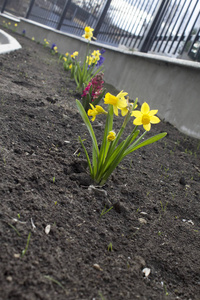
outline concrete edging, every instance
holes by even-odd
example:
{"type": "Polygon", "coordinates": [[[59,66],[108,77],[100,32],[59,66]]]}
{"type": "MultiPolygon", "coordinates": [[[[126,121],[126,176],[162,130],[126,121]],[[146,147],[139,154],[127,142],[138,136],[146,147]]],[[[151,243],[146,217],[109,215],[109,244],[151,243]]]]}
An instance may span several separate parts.
{"type": "Polygon", "coordinates": [[[2,30],[0,30],[0,54],[3,54],[20,49],[21,47],[21,46],[15,38],[13,38],[13,37],[2,30]]]}
{"type": "MultiPolygon", "coordinates": [[[[157,108],[159,117],[169,122],[182,132],[190,136],[200,139],[200,119],[199,115],[200,109],[200,63],[150,54],[127,51],[96,42],[91,42],[90,48],[91,50],[103,48],[106,50],[105,56],[106,60],[104,65],[105,73],[105,81],[110,84],[114,85],[117,89],[127,91],[131,99],[139,98],[139,103],[148,102],[152,110],[157,108]]],[[[45,37],[51,43],[56,44],[60,53],[79,51],[81,58],[86,50],[87,43],[83,38],[61,32],[27,19],[20,18],[20,22],[17,30],[20,34],[24,30],[26,30],[26,36],[30,38],[34,37],[36,41],[43,43],[45,37]]]]}

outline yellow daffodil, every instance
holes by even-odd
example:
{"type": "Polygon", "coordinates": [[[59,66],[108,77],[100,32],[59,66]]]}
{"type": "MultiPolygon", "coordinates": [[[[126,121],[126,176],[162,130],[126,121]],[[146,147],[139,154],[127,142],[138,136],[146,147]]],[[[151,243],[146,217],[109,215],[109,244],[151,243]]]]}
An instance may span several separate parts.
{"type": "Polygon", "coordinates": [[[96,57],[96,59],[97,57],[99,61],[99,58],[101,54],[102,53],[98,50],[94,50],[92,53],[92,56],[96,57]]]}
{"type": "Polygon", "coordinates": [[[69,67],[69,69],[72,69],[72,64],[70,64],[69,67]]]}
{"type": "Polygon", "coordinates": [[[117,96],[111,95],[113,94],[108,93],[105,95],[104,102],[105,104],[109,104],[113,105],[114,114],[117,116],[118,116],[118,109],[123,109],[127,107],[127,99],[126,101],[125,97],[128,93],[121,91],[117,96]]]}
{"type": "Polygon", "coordinates": [[[90,102],[90,105],[92,109],[89,109],[88,112],[88,116],[92,116],[91,122],[92,120],[92,123],[95,119],[97,115],[102,114],[107,114],[107,113],[101,106],[97,105],[94,107],[90,102]]]}
{"type": "Polygon", "coordinates": [[[77,51],[73,52],[74,53],[70,56],[75,59],[76,55],[77,57],[79,53],[80,52],[77,51]]]}
{"type": "Polygon", "coordinates": [[[68,51],[67,53],[66,51],[65,56],[68,57],[69,55],[68,51]]]}
{"type": "Polygon", "coordinates": [[[66,63],[67,59],[66,56],[65,58],[64,56],[63,59],[66,63]]]}
{"type": "Polygon", "coordinates": [[[150,110],[150,109],[149,105],[145,102],[142,104],[141,111],[133,111],[131,115],[132,117],[133,115],[136,119],[133,122],[134,125],[143,125],[143,126],[146,131],[150,131],[151,127],[151,124],[156,124],[160,122],[160,119],[156,116],[154,115],[159,111],[157,110],[150,110]]]}
{"type": "Polygon", "coordinates": [[[16,23],[13,25],[16,27],[19,25],[16,23]]]}
{"type": "Polygon", "coordinates": [[[89,66],[92,64],[93,58],[92,56],[87,56],[86,60],[86,64],[87,62],[89,66]]]}
{"type": "Polygon", "coordinates": [[[85,34],[81,36],[83,37],[89,41],[91,41],[92,38],[95,39],[93,36],[93,33],[94,29],[88,26],[86,26],[84,30],[85,30],[85,34]]]}
{"type": "MultiPolygon", "coordinates": [[[[127,114],[130,109],[131,109],[132,112],[133,105],[134,104],[129,102],[129,96],[126,100],[127,102],[127,106],[121,109],[121,115],[124,116],[127,114]]],[[[135,108],[137,108],[138,105],[136,104],[135,108]]]]}
{"type": "Polygon", "coordinates": [[[91,60],[93,64],[96,64],[99,59],[100,58],[96,57],[92,56],[91,58],[93,58],[91,60]]]}
{"type": "Polygon", "coordinates": [[[32,37],[32,41],[36,40],[34,39],[36,38],[32,37]]]}
{"type": "Polygon", "coordinates": [[[110,142],[114,141],[116,137],[116,133],[113,131],[109,131],[109,133],[107,137],[107,140],[110,142]]]}

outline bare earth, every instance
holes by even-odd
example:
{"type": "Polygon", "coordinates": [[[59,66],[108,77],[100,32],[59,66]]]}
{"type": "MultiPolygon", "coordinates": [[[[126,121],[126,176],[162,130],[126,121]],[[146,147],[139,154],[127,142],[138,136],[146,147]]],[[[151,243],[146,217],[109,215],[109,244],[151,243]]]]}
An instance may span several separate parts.
{"type": "MultiPolygon", "coordinates": [[[[75,91],[75,85],[63,68],[56,55],[52,55],[49,49],[22,36],[12,33],[23,46],[21,50],[0,56],[0,182],[0,300],[65,300],[98,300],[102,299],[111,300],[133,299],[154,300],[165,299],[200,300],[200,241],[199,237],[200,213],[200,142],[181,133],[171,125],[163,121],[159,124],[152,126],[149,136],[165,131],[169,132],[167,137],[156,143],[133,153],[125,159],[112,175],[103,189],[106,193],[89,192],[88,188],[92,183],[87,173],[84,154],[78,139],[79,134],[85,140],[86,147],[90,152],[91,142],[75,104],[75,99],[80,97],[75,91]],[[150,274],[145,277],[144,268],[150,268],[150,274]],[[50,232],[45,234],[45,227],[50,224],[50,232]],[[111,207],[110,211],[103,215],[101,214],[111,207]]],[[[103,117],[94,122],[95,130],[100,142],[103,130],[103,117]]],[[[109,86],[108,91],[115,94],[115,89],[109,86]]],[[[121,125],[122,120],[121,116],[115,126],[121,125]]],[[[133,126],[131,121],[128,130],[133,126]]]]}

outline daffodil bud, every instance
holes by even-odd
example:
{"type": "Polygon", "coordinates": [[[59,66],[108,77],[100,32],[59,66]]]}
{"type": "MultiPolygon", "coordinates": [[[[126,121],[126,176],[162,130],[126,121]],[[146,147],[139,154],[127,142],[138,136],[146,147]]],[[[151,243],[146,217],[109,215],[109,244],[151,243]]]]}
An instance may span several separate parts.
{"type": "Polygon", "coordinates": [[[116,133],[114,131],[110,131],[107,137],[107,140],[110,142],[114,141],[116,137],[116,133]]]}

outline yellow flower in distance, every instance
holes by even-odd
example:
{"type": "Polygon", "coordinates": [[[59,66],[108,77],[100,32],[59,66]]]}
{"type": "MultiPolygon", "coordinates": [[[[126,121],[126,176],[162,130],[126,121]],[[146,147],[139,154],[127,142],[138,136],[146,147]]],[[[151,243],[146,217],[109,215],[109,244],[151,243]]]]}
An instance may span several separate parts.
{"type": "Polygon", "coordinates": [[[99,59],[101,55],[101,54],[99,50],[94,50],[91,55],[95,57],[95,58],[99,60],[99,59]]]}
{"type": "Polygon", "coordinates": [[[93,36],[93,33],[94,29],[88,26],[86,26],[84,30],[85,30],[85,34],[81,36],[83,37],[89,41],[91,41],[92,38],[95,39],[93,36]]]}
{"type": "Polygon", "coordinates": [[[72,69],[72,64],[70,64],[69,67],[69,69],[72,69]]]}
{"type": "Polygon", "coordinates": [[[66,56],[65,58],[64,56],[63,59],[66,63],[67,59],[66,56]]]}
{"type": "Polygon", "coordinates": [[[13,25],[16,27],[19,25],[16,23],[13,25]]]}
{"type": "Polygon", "coordinates": [[[74,57],[78,56],[79,52],[78,51],[76,51],[74,52],[73,53],[71,56],[72,58],[76,58],[74,57]]]}
{"type": "Polygon", "coordinates": [[[132,117],[133,115],[136,119],[133,122],[134,125],[143,125],[143,126],[146,131],[150,131],[151,127],[151,124],[156,124],[160,122],[160,119],[156,116],[154,115],[159,111],[157,110],[150,110],[150,109],[149,105],[145,102],[142,104],[141,111],[133,111],[131,115],[132,117]]]}
{"type": "Polygon", "coordinates": [[[87,62],[89,66],[92,64],[93,58],[92,56],[87,56],[86,60],[86,64],[87,62]]]}
{"type": "Polygon", "coordinates": [[[69,55],[68,51],[67,53],[66,51],[65,56],[68,57],[69,55]]]}
{"type": "Polygon", "coordinates": [[[91,122],[92,120],[92,123],[95,119],[97,115],[102,114],[107,114],[107,113],[101,106],[97,105],[94,107],[90,102],[90,105],[92,109],[89,109],[88,112],[88,116],[92,116],[91,122]]]}
{"type": "Polygon", "coordinates": [[[109,133],[107,137],[107,140],[110,142],[114,141],[116,137],[116,133],[113,131],[109,131],[109,133]]]}
{"type": "Polygon", "coordinates": [[[109,104],[113,105],[114,114],[117,116],[118,116],[118,109],[122,109],[127,107],[127,100],[125,98],[126,95],[128,95],[128,93],[121,91],[117,96],[111,95],[113,94],[108,93],[105,95],[104,102],[105,104],[109,104]]]}

